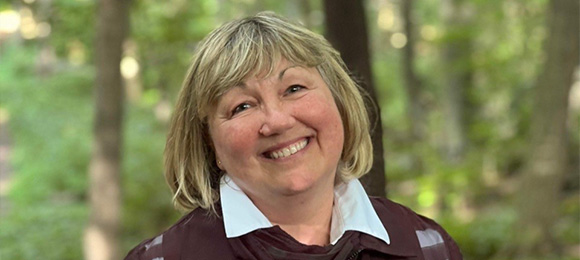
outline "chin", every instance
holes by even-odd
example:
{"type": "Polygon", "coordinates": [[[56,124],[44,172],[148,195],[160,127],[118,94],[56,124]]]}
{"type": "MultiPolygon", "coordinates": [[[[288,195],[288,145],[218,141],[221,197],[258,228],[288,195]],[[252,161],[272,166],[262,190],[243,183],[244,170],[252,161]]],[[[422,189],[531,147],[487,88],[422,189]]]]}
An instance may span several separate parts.
{"type": "Polygon", "coordinates": [[[320,185],[321,178],[316,179],[306,178],[295,178],[290,180],[286,180],[284,184],[281,185],[280,194],[287,196],[292,196],[301,194],[307,192],[320,185]]]}

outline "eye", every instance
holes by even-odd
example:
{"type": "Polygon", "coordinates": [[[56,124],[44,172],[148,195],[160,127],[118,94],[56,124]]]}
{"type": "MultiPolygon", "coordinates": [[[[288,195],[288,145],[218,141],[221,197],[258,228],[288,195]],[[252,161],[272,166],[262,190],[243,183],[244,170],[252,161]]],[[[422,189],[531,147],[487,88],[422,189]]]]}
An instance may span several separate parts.
{"type": "Polygon", "coordinates": [[[245,110],[251,108],[251,105],[247,103],[243,103],[239,105],[234,108],[231,113],[232,115],[232,116],[245,110]]]}
{"type": "Polygon", "coordinates": [[[291,94],[299,91],[305,88],[306,87],[304,87],[300,85],[293,85],[289,87],[285,92],[285,94],[291,94]]]}

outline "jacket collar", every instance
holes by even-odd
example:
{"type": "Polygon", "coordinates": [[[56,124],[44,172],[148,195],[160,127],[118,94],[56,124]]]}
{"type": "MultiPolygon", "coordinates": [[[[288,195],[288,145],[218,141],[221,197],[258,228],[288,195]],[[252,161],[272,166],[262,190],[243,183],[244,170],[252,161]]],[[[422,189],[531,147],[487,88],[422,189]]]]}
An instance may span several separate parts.
{"type": "MultiPolygon", "coordinates": [[[[331,244],[335,244],[344,234],[347,231],[357,231],[373,237],[387,244],[390,244],[390,238],[388,233],[372,205],[370,200],[360,182],[356,178],[346,183],[342,183],[336,186],[334,192],[334,203],[331,226],[331,244]]],[[[231,178],[227,174],[221,178],[220,189],[221,208],[227,238],[231,238],[238,237],[259,229],[274,227],[270,222],[231,178]]]]}
{"type": "Polygon", "coordinates": [[[384,254],[408,257],[416,257],[421,249],[418,241],[416,232],[417,226],[417,222],[413,220],[417,215],[409,215],[409,211],[405,211],[402,206],[391,201],[385,198],[371,197],[370,199],[373,206],[384,226],[388,227],[389,232],[393,237],[392,243],[387,245],[378,240],[374,237],[363,234],[361,236],[360,243],[362,248],[368,249],[380,252],[384,254]]]}

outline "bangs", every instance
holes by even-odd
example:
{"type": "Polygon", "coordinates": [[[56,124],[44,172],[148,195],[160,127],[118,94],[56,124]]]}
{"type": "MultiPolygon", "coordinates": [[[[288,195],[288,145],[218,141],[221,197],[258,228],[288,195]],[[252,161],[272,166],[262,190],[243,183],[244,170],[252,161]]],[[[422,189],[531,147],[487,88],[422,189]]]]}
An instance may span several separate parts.
{"type": "Polygon", "coordinates": [[[253,19],[224,25],[221,30],[214,31],[201,46],[198,55],[199,64],[197,74],[198,82],[205,82],[204,85],[194,86],[197,90],[198,110],[204,119],[208,114],[208,109],[215,106],[223,94],[233,87],[240,85],[248,78],[259,75],[264,78],[270,76],[275,67],[282,58],[293,64],[308,67],[316,67],[324,62],[324,56],[320,51],[320,44],[327,42],[319,36],[297,25],[288,27],[288,21],[284,22],[286,27],[276,25],[283,22],[272,17],[261,19],[253,19]]]}

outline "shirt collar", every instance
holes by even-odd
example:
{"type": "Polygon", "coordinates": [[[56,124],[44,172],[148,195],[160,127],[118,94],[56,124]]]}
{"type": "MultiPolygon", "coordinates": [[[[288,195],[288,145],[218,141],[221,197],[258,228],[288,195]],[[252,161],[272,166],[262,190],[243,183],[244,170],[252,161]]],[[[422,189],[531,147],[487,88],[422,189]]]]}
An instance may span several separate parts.
{"type": "MultiPolygon", "coordinates": [[[[330,238],[331,244],[335,244],[343,235],[347,231],[358,231],[370,235],[390,244],[390,239],[386,230],[374,209],[359,180],[355,179],[348,182],[337,185],[334,190],[334,203],[332,215],[330,238]]],[[[220,193],[221,205],[226,235],[227,238],[238,237],[259,229],[274,227],[270,222],[231,178],[227,175],[222,177],[220,185],[220,193]]]]}

